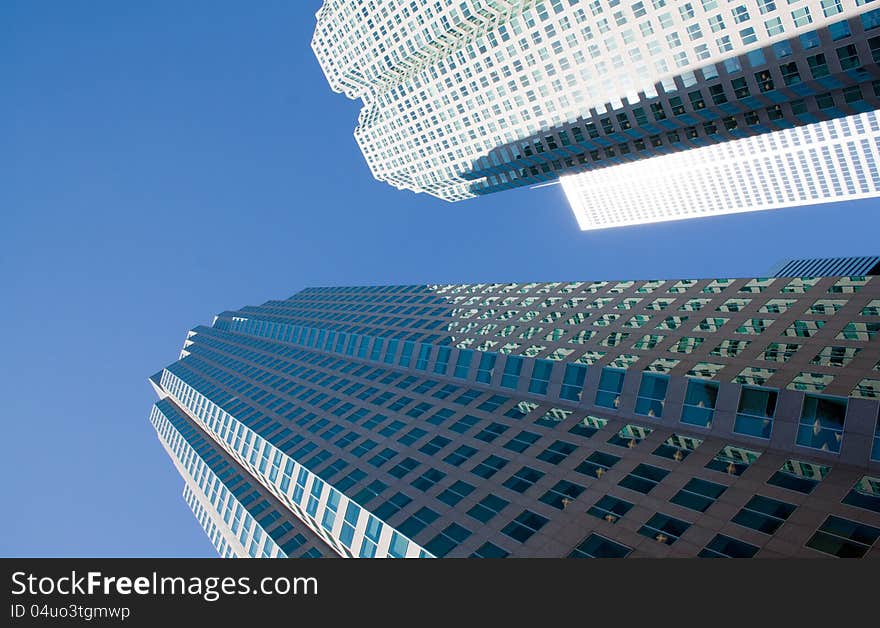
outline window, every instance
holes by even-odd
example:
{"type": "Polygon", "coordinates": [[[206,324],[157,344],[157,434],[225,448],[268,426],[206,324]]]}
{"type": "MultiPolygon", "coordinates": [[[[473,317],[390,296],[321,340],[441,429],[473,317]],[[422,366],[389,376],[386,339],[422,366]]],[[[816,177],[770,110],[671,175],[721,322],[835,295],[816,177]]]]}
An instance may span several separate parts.
{"type": "Polygon", "coordinates": [[[769,484],[806,494],[811,493],[815,487],[830,473],[830,466],[790,459],[766,482],[769,484]]]}
{"type": "Polygon", "coordinates": [[[441,480],[446,477],[446,474],[434,468],[427,470],[420,476],[414,480],[410,485],[417,489],[424,492],[428,490],[441,480]]]}
{"type": "Polygon", "coordinates": [[[738,409],[734,425],[734,432],[736,433],[769,439],[771,434],[777,399],[777,391],[743,386],[741,391],[738,409]]]}
{"type": "Polygon", "coordinates": [[[632,448],[634,447],[652,433],[654,429],[631,424],[624,426],[606,442],[616,446],[632,448]]]}
{"type": "Polygon", "coordinates": [[[568,363],[566,367],[560,392],[560,398],[576,402],[580,401],[584,382],[587,370],[587,366],[578,364],[568,363]]]}
{"type": "Polygon", "coordinates": [[[436,454],[440,450],[451,442],[451,440],[442,436],[436,436],[422,446],[419,450],[427,455],[432,456],[436,454]]]}
{"type": "Polygon", "coordinates": [[[400,492],[398,492],[384,503],[379,506],[374,510],[374,514],[378,517],[384,520],[387,520],[406,506],[413,500],[410,497],[400,492]]]}
{"type": "Polygon", "coordinates": [[[628,512],[633,507],[632,503],[626,501],[610,495],[605,495],[592,506],[586,513],[610,523],[615,523],[628,512]]]}
{"type": "Polygon", "coordinates": [[[707,428],[711,427],[718,391],[718,383],[689,380],[681,418],[681,422],[707,428]]]}
{"type": "Polygon", "coordinates": [[[499,395],[494,395],[479,405],[478,409],[491,413],[495,412],[501,405],[510,400],[510,397],[499,395]]]}
{"type": "Polygon", "coordinates": [[[704,442],[700,439],[688,436],[684,436],[673,433],[660,445],[652,453],[655,455],[680,462],[686,458],[691,452],[696,450],[704,442]]]}
{"type": "Polygon", "coordinates": [[[440,374],[445,374],[448,367],[448,363],[451,352],[450,347],[439,347],[437,357],[434,368],[434,372],[440,374]]]}
{"type": "Polygon", "coordinates": [[[794,21],[796,27],[802,27],[812,23],[812,18],[808,7],[804,6],[791,12],[792,17],[794,21]]]}
{"type": "MultiPolygon", "coordinates": [[[[415,459],[408,457],[389,470],[388,473],[399,479],[403,477],[411,471],[418,467],[420,463],[415,459]]],[[[382,463],[386,462],[388,459],[383,457],[382,463]]],[[[371,461],[379,459],[379,455],[375,458],[371,459],[371,461]]],[[[374,465],[377,466],[381,466],[381,463],[374,465]]]]}
{"type": "Polygon", "coordinates": [[[463,349],[459,352],[454,371],[454,377],[464,379],[468,377],[473,354],[472,350],[463,349]]]}
{"type": "Polygon", "coordinates": [[[466,415],[448,427],[449,430],[459,433],[465,433],[480,421],[478,417],[471,415],[466,415]]]}
{"type": "Polygon", "coordinates": [[[470,558],[505,558],[510,554],[507,551],[489,542],[487,542],[472,554],[471,553],[470,558]]]}
{"type": "Polygon", "coordinates": [[[760,457],[762,453],[731,445],[727,445],[719,451],[715,457],[706,464],[706,468],[718,471],[732,475],[739,476],[753,463],[760,457]]]}
{"type": "Polygon", "coordinates": [[[659,542],[669,545],[673,544],[692,524],[658,512],[653,515],[638,531],[639,534],[654,539],[659,542]]]}
{"type": "Polygon", "coordinates": [[[540,439],[540,434],[535,433],[523,430],[508,442],[504,444],[504,448],[520,453],[524,451],[532,444],[540,439]]]}
{"type": "Polygon", "coordinates": [[[619,406],[620,398],[620,394],[622,390],[625,371],[608,367],[604,367],[602,370],[595,402],[595,405],[615,409],[619,406]]]}
{"type": "Polygon", "coordinates": [[[671,502],[686,508],[700,512],[705,512],[725,491],[727,486],[699,478],[694,477],[678,492],[670,500],[671,502]]]}
{"type": "Polygon", "coordinates": [[[472,493],[475,489],[475,487],[463,481],[456,481],[453,485],[441,492],[437,497],[438,500],[450,506],[454,506],[460,502],[465,497],[472,493]]]}
{"type": "Polygon", "coordinates": [[[504,371],[502,375],[501,386],[508,388],[515,389],[518,387],[520,374],[522,369],[523,360],[524,359],[518,356],[508,355],[504,371]]]}
{"type": "Polygon", "coordinates": [[[796,443],[801,446],[813,448],[838,453],[840,450],[847,407],[847,400],[843,398],[824,397],[806,393],[798,429],[796,443]]]}
{"type": "Polygon", "coordinates": [[[446,556],[450,551],[469,537],[471,532],[459,524],[452,523],[424,546],[426,550],[438,557],[446,556]]]}
{"type": "Polygon", "coordinates": [[[539,500],[540,501],[558,509],[566,509],[586,488],[568,481],[562,480],[546,492],[539,500]]]}
{"type": "Polygon", "coordinates": [[[535,483],[542,478],[545,474],[542,472],[532,468],[524,466],[512,476],[505,481],[503,485],[508,488],[519,493],[523,493],[535,483]]]}
{"type": "Polygon", "coordinates": [[[554,427],[558,424],[566,420],[573,412],[559,408],[551,408],[540,417],[534,421],[534,424],[550,428],[554,427]]]}
{"type": "Polygon", "coordinates": [[[426,527],[431,524],[439,518],[439,514],[432,510],[426,507],[422,507],[415,513],[397,527],[398,531],[410,538],[414,537],[426,527]]]}
{"type": "Polygon", "coordinates": [[[758,552],[759,548],[734,538],[720,534],[717,534],[713,539],[698,555],[698,557],[707,558],[751,558],[758,552]]]}
{"type": "Polygon", "coordinates": [[[628,547],[605,538],[596,534],[592,534],[582,541],[569,555],[568,558],[623,558],[630,554],[632,550],[628,547]]]}
{"type": "Polygon", "coordinates": [[[669,380],[668,376],[644,372],[636,401],[635,413],[658,418],[662,417],[663,409],[669,380]]]}
{"type": "Polygon", "coordinates": [[[488,443],[494,441],[497,437],[505,432],[509,427],[501,423],[493,422],[473,437],[488,443]]]}
{"type": "Polygon", "coordinates": [[[445,462],[453,466],[460,466],[478,451],[474,448],[467,445],[461,445],[454,451],[444,458],[444,462],[445,462]]]}
{"type": "Polygon", "coordinates": [[[502,529],[502,533],[521,543],[525,542],[546,524],[549,520],[542,516],[528,510],[524,510],[519,516],[502,529]]]}
{"type": "Polygon", "coordinates": [[[546,395],[554,364],[551,360],[535,360],[528,391],[531,393],[542,395],[546,395]]]}
{"type": "Polygon", "coordinates": [[[487,479],[491,477],[506,465],[509,461],[501,457],[495,455],[491,455],[482,462],[477,465],[471,472],[481,478],[487,479]]]}
{"type": "Polygon", "coordinates": [[[646,494],[650,492],[653,488],[669,474],[667,470],[647,464],[639,464],[633,471],[619,482],[619,485],[632,490],[646,494]]]}
{"type": "Polygon", "coordinates": [[[466,512],[467,515],[483,523],[487,523],[505,508],[510,502],[494,495],[490,494],[466,512]]]}
{"type": "Polygon", "coordinates": [[[594,477],[599,478],[610,468],[620,461],[620,457],[600,451],[595,451],[587,458],[577,466],[574,470],[580,473],[594,477]]]}
{"type": "Polygon", "coordinates": [[[880,478],[865,475],[858,481],[847,495],[842,501],[842,503],[880,513],[880,478]]]}
{"type": "Polygon", "coordinates": [[[574,425],[568,432],[586,438],[591,438],[597,431],[601,429],[607,424],[607,420],[590,415],[588,415],[574,425]]]}
{"type": "Polygon", "coordinates": [[[540,454],[536,457],[541,460],[556,465],[577,449],[576,445],[559,440],[557,440],[540,454]]]}
{"type": "Polygon", "coordinates": [[[478,367],[476,378],[477,382],[488,384],[490,383],[494,372],[494,368],[497,356],[495,353],[484,352],[482,353],[478,367]]]}
{"type": "Polygon", "coordinates": [[[735,523],[772,536],[778,529],[790,516],[797,506],[761,495],[756,495],[731,519],[735,523]]]}
{"type": "Polygon", "coordinates": [[[880,535],[880,529],[832,515],[828,517],[822,525],[806,544],[806,546],[824,553],[843,558],[859,558],[864,556],[880,535]]]}

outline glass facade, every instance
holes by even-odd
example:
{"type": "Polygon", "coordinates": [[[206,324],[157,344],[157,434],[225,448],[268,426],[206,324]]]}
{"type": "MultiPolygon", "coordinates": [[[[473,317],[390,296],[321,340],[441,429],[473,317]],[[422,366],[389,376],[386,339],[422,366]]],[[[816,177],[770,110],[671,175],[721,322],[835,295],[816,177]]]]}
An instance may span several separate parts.
{"type": "Polygon", "coordinates": [[[876,517],[876,442],[880,400],[864,395],[861,381],[872,376],[874,361],[825,362],[809,366],[816,375],[830,378],[821,393],[797,389],[805,364],[829,345],[873,350],[873,338],[836,339],[848,324],[872,317],[880,286],[868,277],[613,281],[313,288],[286,299],[220,313],[211,326],[198,326],[188,333],[179,359],[149,379],[160,398],[150,418],[185,481],[184,498],[221,555],[382,557],[501,556],[570,555],[746,555],[753,546],[759,556],[775,533],[792,520],[804,534],[796,553],[815,552],[807,543],[819,530],[807,523],[809,512],[832,506],[853,510],[852,520],[876,517]],[[764,368],[766,351],[789,328],[775,319],[786,316],[827,323],[799,341],[798,362],[776,362],[761,386],[741,381],[744,368],[764,368]],[[722,338],[749,323],[751,344],[736,356],[709,356],[722,338]],[[718,525],[718,511],[734,512],[723,518],[742,529],[710,544],[691,542],[695,529],[718,525]],[[634,327],[662,328],[663,340],[638,346],[640,335],[613,346],[602,338],[634,327]],[[674,351],[696,326],[704,340],[689,353],[674,351]],[[703,325],[692,313],[722,311],[725,322],[703,325]],[[520,336],[542,337],[540,351],[520,336]]]}

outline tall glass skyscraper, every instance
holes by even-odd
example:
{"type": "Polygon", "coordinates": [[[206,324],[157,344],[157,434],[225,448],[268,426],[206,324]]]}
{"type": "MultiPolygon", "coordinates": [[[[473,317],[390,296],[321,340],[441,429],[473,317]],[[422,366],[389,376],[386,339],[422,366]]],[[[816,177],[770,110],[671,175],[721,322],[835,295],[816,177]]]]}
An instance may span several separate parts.
{"type": "MultiPolygon", "coordinates": [[[[631,162],[873,111],[879,104],[880,12],[867,0],[695,0],[689,1],[643,0],[326,0],[319,11],[312,46],[332,89],[364,102],[355,136],[375,177],[399,188],[457,200],[589,171],[589,176],[567,187],[576,207],[592,202],[593,189],[636,172],[619,167],[631,162]]],[[[767,200],[760,195],[680,212],[673,197],[669,211],[678,217],[805,202],[823,202],[857,194],[876,195],[875,182],[867,173],[865,185],[807,188],[767,200]]],[[[800,165],[784,161],[768,173],[761,164],[747,166],[782,191],[785,178],[799,173],[800,165]]],[[[632,223],[645,219],[639,207],[614,221],[583,221],[586,211],[604,211],[600,205],[577,211],[582,227],[632,223]]],[[[830,127],[826,124],[793,137],[815,142],[820,153],[827,145],[819,139],[830,127]]],[[[870,150],[861,154],[874,168],[876,144],[870,129],[870,150]]],[[[849,158],[833,153],[810,173],[849,158]]],[[[684,178],[676,183],[697,191],[697,183],[684,178]]]]}
{"type": "Polygon", "coordinates": [[[179,359],[149,379],[160,398],[150,415],[157,434],[185,481],[184,497],[222,556],[483,557],[524,556],[880,556],[880,282],[872,276],[836,276],[309,288],[287,299],[225,312],[189,332],[179,359]]]}

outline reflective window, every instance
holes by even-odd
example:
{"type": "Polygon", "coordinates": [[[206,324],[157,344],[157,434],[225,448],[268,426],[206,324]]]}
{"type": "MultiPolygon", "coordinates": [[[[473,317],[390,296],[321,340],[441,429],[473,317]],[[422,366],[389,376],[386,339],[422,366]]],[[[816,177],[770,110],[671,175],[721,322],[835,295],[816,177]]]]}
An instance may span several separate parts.
{"type": "Polygon", "coordinates": [[[777,391],[743,386],[740,396],[739,404],[734,426],[734,432],[762,438],[769,439],[771,434],[777,399],[777,391]]]}
{"type": "Polygon", "coordinates": [[[668,376],[644,372],[642,378],[636,402],[635,413],[658,418],[662,417],[666,394],[669,380],[668,376]]]}
{"type": "Polygon", "coordinates": [[[622,558],[627,556],[632,552],[631,548],[616,542],[610,540],[596,534],[592,534],[582,541],[569,555],[568,558],[622,558]]]}
{"type": "Polygon", "coordinates": [[[789,459],[783,465],[766,483],[798,492],[808,494],[827,476],[831,469],[829,466],[797,460],[789,459]]]}
{"type": "Polygon", "coordinates": [[[472,554],[469,556],[472,558],[506,558],[510,553],[491,543],[487,542],[472,554]]]}
{"type": "Polygon", "coordinates": [[[698,557],[707,558],[751,558],[758,552],[759,548],[753,545],[731,537],[719,534],[698,554],[698,557]]]}
{"type": "Polygon", "coordinates": [[[615,523],[629,511],[633,507],[632,503],[626,501],[610,495],[605,495],[592,506],[586,513],[610,523],[615,523]]]}
{"type": "Polygon", "coordinates": [[[657,512],[638,530],[639,534],[654,539],[659,542],[669,545],[673,544],[690,526],[691,524],[685,521],[657,512]]]}
{"type": "Polygon", "coordinates": [[[620,457],[600,451],[595,451],[574,469],[577,472],[593,477],[599,478],[610,468],[620,461],[620,457]]]}
{"type": "Polygon", "coordinates": [[[481,356],[477,371],[476,380],[478,382],[489,384],[491,381],[497,356],[495,353],[483,352],[481,356]]]}
{"type": "Polygon", "coordinates": [[[849,493],[843,498],[842,503],[880,513],[880,478],[866,475],[859,479],[849,493]]]}
{"type": "Polygon", "coordinates": [[[523,357],[508,355],[504,371],[502,375],[501,386],[508,388],[515,389],[518,387],[520,374],[522,369],[523,357]]]}
{"type": "Polygon", "coordinates": [[[585,489],[584,487],[566,480],[561,480],[544,494],[539,500],[540,501],[558,509],[566,509],[585,489]]]}
{"type": "Polygon", "coordinates": [[[483,523],[487,523],[505,508],[510,502],[494,495],[490,494],[466,512],[467,515],[483,523]]]}
{"type": "Polygon", "coordinates": [[[534,534],[544,526],[549,520],[542,516],[528,510],[524,510],[519,516],[502,529],[502,533],[521,543],[526,542],[534,534]]]}
{"type": "Polygon", "coordinates": [[[588,415],[573,426],[568,432],[574,434],[587,438],[591,438],[597,431],[601,429],[607,424],[607,420],[590,415],[588,415]]]}
{"type": "Polygon", "coordinates": [[[618,484],[626,488],[646,494],[650,492],[653,488],[669,474],[667,470],[647,464],[639,464],[632,472],[621,480],[618,484]]]}
{"type": "Polygon", "coordinates": [[[549,360],[535,360],[528,391],[535,394],[546,395],[554,364],[554,362],[549,360]]]}
{"type": "Polygon", "coordinates": [[[667,439],[652,452],[655,455],[677,461],[683,461],[691,452],[696,450],[703,442],[701,439],[677,434],[671,434],[667,439]]]}
{"type": "Polygon", "coordinates": [[[512,476],[505,481],[503,485],[512,490],[518,492],[523,493],[535,483],[542,478],[545,474],[540,471],[527,466],[524,466],[512,476]]]}
{"type": "Polygon", "coordinates": [[[560,394],[560,398],[573,401],[580,401],[585,378],[588,366],[570,363],[566,365],[560,394]]]}
{"type": "Polygon", "coordinates": [[[692,510],[700,512],[705,512],[725,491],[727,486],[699,478],[694,477],[680,491],[670,499],[671,502],[692,510]]]}
{"type": "Polygon", "coordinates": [[[471,472],[476,475],[485,479],[487,479],[491,477],[501,469],[508,464],[509,461],[501,457],[495,455],[491,455],[482,462],[477,465],[471,472]]]}
{"type": "Polygon", "coordinates": [[[625,371],[607,367],[603,367],[601,374],[599,385],[595,401],[595,405],[615,409],[619,406],[621,392],[625,375],[625,371]]]}
{"type": "Polygon", "coordinates": [[[807,394],[804,400],[796,441],[798,445],[836,453],[840,451],[847,407],[847,400],[843,398],[826,397],[807,394]]]}
{"type": "Polygon", "coordinates": [[[681,422],[707,428],[711,427],[718,391],[718,383],[693,380],[689,380],[682,412],[681,422]]]}
{"type": "Polygon", "coordinates": [[[795,505],[760,495],[755,495],[750,500],[733,518],[733,522],[769,535],[774,534],[796,509],[795,505]]]}
{"type": "Polygon", "coordinates": [[[824,553],[843,558],[860,558],[865,555],[870,548],[880,536],[880,529],[832,515],[828,517],[822,525],[806,544],[806,546],[824,553]]]}
{"type": "Polygon", "coordinates": [[[623,447],[633,448],[653,432],[653,428],[650,428],[632,424],[628,424],[623,427],[607,441],[610,444],[623,447]]]}
{"type": "Polygon", "coordinates": [[[731,445],[727,445],[718,452],[715,457],[706,464],[706,468],[737,476],[741,475],[745,470],[761,456],[761,452],[750,450],[744,448],[731,445]]]}

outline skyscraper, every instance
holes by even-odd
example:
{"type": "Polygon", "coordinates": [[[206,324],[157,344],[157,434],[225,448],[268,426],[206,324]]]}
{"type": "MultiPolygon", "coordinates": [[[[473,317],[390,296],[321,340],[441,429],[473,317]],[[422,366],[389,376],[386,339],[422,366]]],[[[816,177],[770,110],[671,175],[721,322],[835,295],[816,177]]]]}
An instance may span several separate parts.
{"type": "Polygon", "coordinates": [[[561,183],[581,229],[588,230],[631,225],[876,197],[880,194],[880,124],[875,111],[777,131],[621,165],[562,177],[561,183]]]}
{"type": "MultiPolygon", "coordinates": [[[[880,11],[864,0],[766,0],[669,2],[665,0],[461,0],[391,0],[381,1],[327,0],[319,11],[312,46],[333,90],[364,101],[355,136],[375,177],[401,188],[457,200],[588,171],[600,185],[614,176],[621,164],[872,111],[879,106],[880,11]]],[[[797,136],[811,139],[830,127],[826,124],[797,136]]],[[[830,198],[854,193],[847,187],[831,187],[830,198]]],[[[821,189],[807,190],[803,196],[828,200],[821,189]]],[[[875,194],[873,179],[868,175],[865,194],[875,194]]],[[[863,157],[874,160],[873,148],[863,157]]]]}
{"type": "Polygon", "coordinates": [[[287,299],[220,313],[211,325],[189,331],[179,360],[149,378],[160,398],[150,418],[185,481],[184,497],[222,555],[229,556],[771,556],[879,556],[880,547],[880,282],[867,276],[310,288],[287,299]]]}

